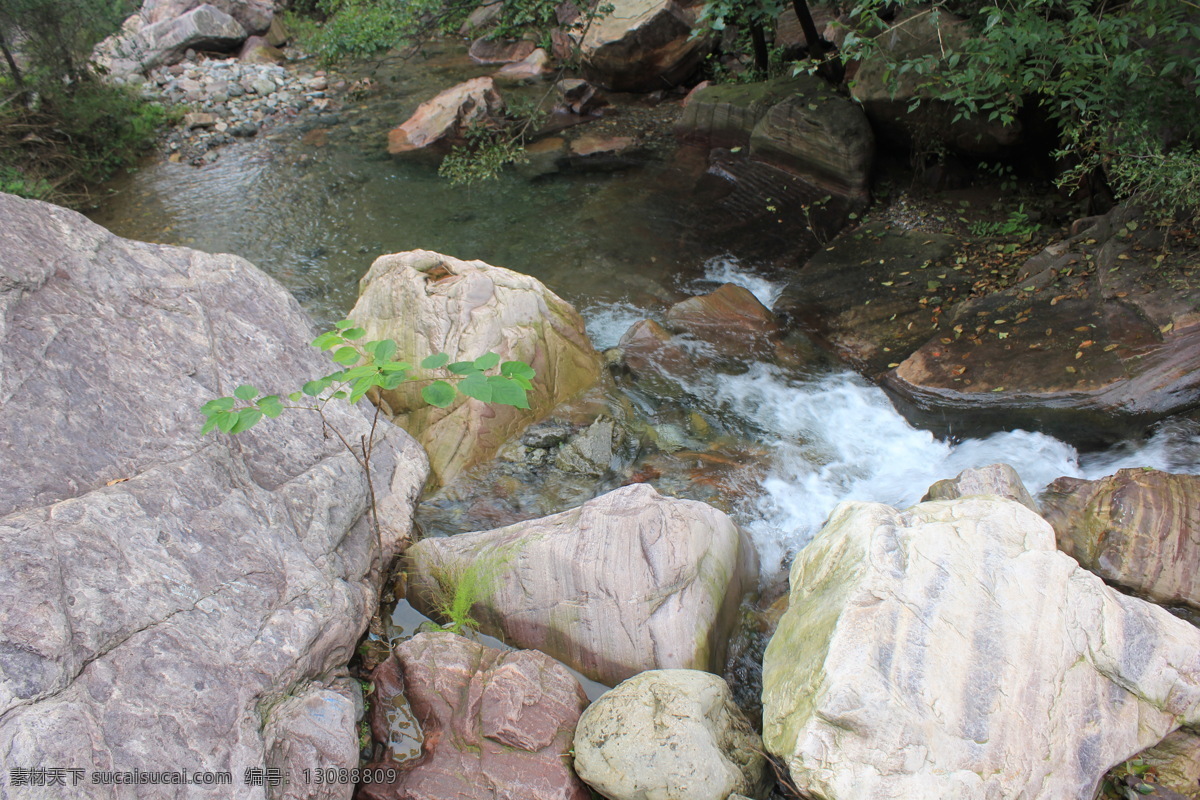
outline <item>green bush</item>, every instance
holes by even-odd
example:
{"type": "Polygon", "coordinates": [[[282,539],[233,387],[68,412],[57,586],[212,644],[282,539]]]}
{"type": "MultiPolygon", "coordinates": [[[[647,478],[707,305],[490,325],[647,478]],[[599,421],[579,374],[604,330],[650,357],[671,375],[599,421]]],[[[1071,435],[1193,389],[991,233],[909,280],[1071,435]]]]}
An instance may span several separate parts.
{"type": "Polygon", "coordinates": [[[134,162],[138,155],[153,143],[156,133],[167,119],[167,112],[161,105],[150,103],[134,90],[124,87],[107,85],[95,80],[89,80],[74,87],[72,91],[54,92],[43,97],[43,110],[57,121],[57,130],[66,138],[68,150],[77,158],[80,177],[87,182],[98,182],[108,179],[119,169],[134,162]]]}

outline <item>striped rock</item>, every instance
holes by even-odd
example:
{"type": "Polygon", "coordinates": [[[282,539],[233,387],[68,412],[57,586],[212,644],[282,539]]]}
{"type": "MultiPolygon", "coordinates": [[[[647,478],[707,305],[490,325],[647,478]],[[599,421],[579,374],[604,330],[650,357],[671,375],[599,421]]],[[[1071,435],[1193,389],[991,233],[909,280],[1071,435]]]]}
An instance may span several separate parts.
{"type": "Polygon", "coordinates": [[[1179,726],[1200,723],[1200,631],[1153,604],[1116,592],[1056,548],[1051,526],[1019,503],[995,497],[980,496],[924,503],[904,511],[869,503],[843,503],[792,565],[790,605],[764,657],[764,742],[769,752],[784,758],[798,787],[824,800],[1057,800],[1091,797],[1106,770],[1162,739],[1179,726]]]}
{"type": "Polygon", "coordinates": [[[566,512],[489,531],[425,539],[407,550],[408,600],[425,613],[434,614],[446,603],[447,584],[468,580],[483,586],[471,611],[483,631],[515,646],[543,651],[603,684],[612,685],[642,671],[660,668],[686,668],[718,671],[723,667],[725,644],[733,628],[740,599],[758,572],[752,548],[728,516],[705,503],[662,497],[648,484],[633,484],[608,493],[566,512]]]}
{"type": "Polygon", "coordinates": [[[1059,549],[1076,559],[1086,570],[1162,605],[1184,605],[1200,611],[1200,476],[1172,474],[1150,469],[1125,469],[1095,482],[1063,477],[1052,483],[1042,495],[1043,513],[1055,530],[1059,549]]]}

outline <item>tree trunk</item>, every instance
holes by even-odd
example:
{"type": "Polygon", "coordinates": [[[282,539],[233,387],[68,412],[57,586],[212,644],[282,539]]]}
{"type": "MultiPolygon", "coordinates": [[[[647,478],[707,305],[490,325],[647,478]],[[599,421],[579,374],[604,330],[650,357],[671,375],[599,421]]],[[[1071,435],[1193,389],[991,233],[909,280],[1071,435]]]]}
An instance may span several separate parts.
{"type": "Polygon", "coordinates": [[[753,47],[756,71],[765,79],[769,69],[769,54],[765,34],[761,23],[755,20],[748,23],[753,47]]]}
{"type": "Polygon", "coordinates": [[[840,84],[844,75],[844,66],[838,58],[826,58],[834,49],[832,45],[821,37],[817,29],[809,8],[807,0],[792,0],[792,5],[804,34],[809,58],[819,62],[817,73],[830,83],[835,85],[840,84]]]}
{"type": "Polygon", "coordinates": [[[18,90],[24,91],[25,87],[23,76],[11,52],[8,47],[2,32],[0,32],[0,48],[7,63],[11,75],[18,90]]]}

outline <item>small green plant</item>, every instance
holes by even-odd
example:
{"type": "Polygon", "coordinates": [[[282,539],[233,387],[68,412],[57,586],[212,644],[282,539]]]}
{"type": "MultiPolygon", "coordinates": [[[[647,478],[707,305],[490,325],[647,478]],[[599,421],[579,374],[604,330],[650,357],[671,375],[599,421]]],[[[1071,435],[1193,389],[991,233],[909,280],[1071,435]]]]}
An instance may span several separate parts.
{"type": "Polygon", "coordinates": [[[520,550],[522,543],[515,542],[479,555],[466,564],[458,563],[451,567],[438,567],[431,570],[431,574],[436,584],[432,604],[438,615],[445,619],[444,629],[460,635],[480,628],[480,622],[470,615],[475,605],[489,598],[496,589],[496,582],[500,573],[520,550]]]}
{"type": "Polygon", "coordinates": [[[1014,236],[1027,239],[1037,231],[1038,226],[1026,211],[1023,203],[1015,210],[1011,211],[1005,220],[995,221],[977,221],[970,224],[968,228],[972,235],[982,237],[1003,237],[1014,236]]]}
{"type": "Polygon", "coordinates": [[[290,410],[317,412],[325,428],[337,438],[364,471],[368,487],[371,526],[379,539],[380,532],[371,473],[371,459],[378,425],[379,407],[377,403],[368,435],[353,445],[324,413],[328,403],[339,399],[355,404],[372,390],[393,390],[408,382],[425,382],[420,395],[425,402],[442,409],[451,405],[459,394],[495,404],[528,409],[527,391],[531,390],[536,371],[522,360],[501,361],[500,355],[490,352],[473,360],[451,363],[447,353],[437,353],[424,358],[416,371],[410,362],[395,360],[397,345],[392,339],[363,341],[367,332],[348,319],[337,322],[334,329],[320,334],[311,345],[330,354],[334,362],[344,368],[306,382],[300,390],[286,395],[261,393],[253,384],[240,384],[231,395],[208,400],[199,410],[206,418],[201,430],[202,435],[215,431],[230,434],[242,433],[256,426],[263,418],[275,418],[290,410]],[[453,381],[429,376],[441,372],[453,381]]]}

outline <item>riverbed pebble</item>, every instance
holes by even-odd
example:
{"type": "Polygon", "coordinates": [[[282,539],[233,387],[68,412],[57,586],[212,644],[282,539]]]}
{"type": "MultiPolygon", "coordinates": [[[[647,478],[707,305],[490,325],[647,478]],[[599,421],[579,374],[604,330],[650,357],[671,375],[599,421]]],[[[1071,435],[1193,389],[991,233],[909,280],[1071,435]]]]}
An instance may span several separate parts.
{"type": "Polygon", "coordinates": [[[142,90],[148,98],[169,106],[183,106],[186,111],[179,126],[164,136],[163,152],[181,154],[178,160],[198,165],[210,163],[218,157],[215,149],[236,140],[253,137],[280,118],[307,114],[320,115],[322,125],[338,124],[335,112],[340,105],[331,94],[338,84],[331,84],[326,72],[305,66],[303,57],[288,65],[243,62],[235,58],[211,59],[197,57],[190,61],[150,71],[142,90]]]}

